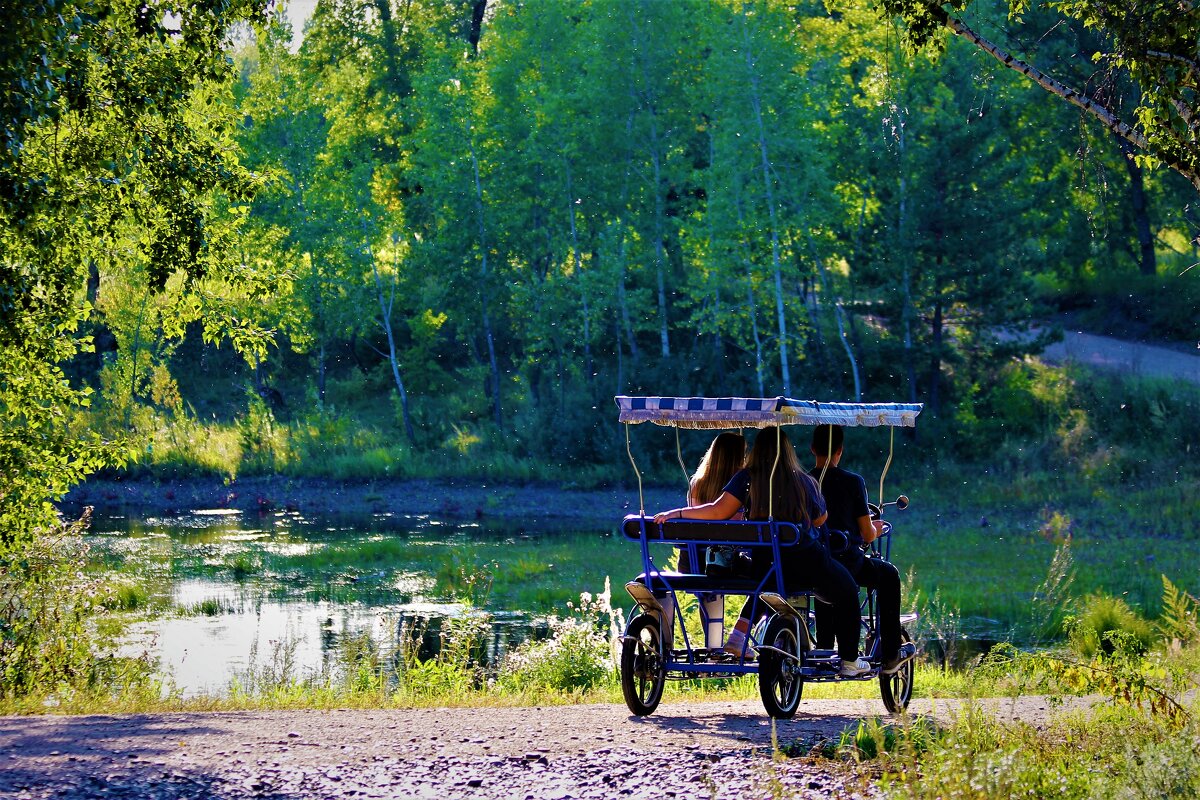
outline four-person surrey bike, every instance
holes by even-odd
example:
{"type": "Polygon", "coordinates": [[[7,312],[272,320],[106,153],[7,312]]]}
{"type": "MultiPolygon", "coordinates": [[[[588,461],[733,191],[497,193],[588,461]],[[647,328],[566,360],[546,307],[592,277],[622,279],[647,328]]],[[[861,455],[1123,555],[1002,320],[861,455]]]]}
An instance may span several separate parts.
{"type": "MultiPolygon", "coordinates": [[[[889,453],[879,481],[880,505],[869,504],[872,518],[881,519],[885,505],[905,509],[909,500],[901,494],[895,502],[883,503],[883,483],[892,461],[895,427],[914,427],[922,404],[826,403],[778,398],[616,397],[620,421],[626,425],[626,449],[638,479],[640,514],[625,516],[621,526],[624,536],[641,544],[643,572],[625,586],[641,612],[631,615],[622,638],[620,671],[623,696],[630,710],[639,717],[652,713],[660,703],[667,680],[730,677],[757,673],[762,702],[770,717],[789,719],[797,712],[805,681],[879,680],[882,700],[890,713],[904,712],[912,696],[914,668],[911,659],[890,676],[879,671],[887,655],[880,653],[875,592],[862,590],[861,615],[865,643],[864,654],[873,670],[855,678],[840,678],[838,652],[814,648],[814,594],[804,586],[790,586],[780,566],[782,552],[813,535],[794,524],[773,519],[741,521],[670,520],[660,525],[646,516],[641,474],[630,446],[629,427],[646,421],[676,429],[676,449],[686,478],[678,437],[679,428],[712,430],[791,425],[889,426],[891,430],[889,453]],[[668,558],[675,548],[688,548],[694,565],[700,548],[729,548],[736,554],[769,547],[772,565],[763,577],[740,577],[734,569],[721,574],[685,574],[657,567],[651,545],[668,558]],[[725,595],[746,597],[751,607],[750,620],[759,620],[740,653],[730,654],[721,647],[723,616],[709,615],[706,600],[725,595]],[[696,597],[705,642],[691,642],[679,595],[696,597]]],[[[868,556],[890,560],[892,525],[884,519],[879,537],[869,545],[868,556]]],[[[902,615],[902,642],[912,641],[903,626],[914,622],[917,615],[902,615]]]]}

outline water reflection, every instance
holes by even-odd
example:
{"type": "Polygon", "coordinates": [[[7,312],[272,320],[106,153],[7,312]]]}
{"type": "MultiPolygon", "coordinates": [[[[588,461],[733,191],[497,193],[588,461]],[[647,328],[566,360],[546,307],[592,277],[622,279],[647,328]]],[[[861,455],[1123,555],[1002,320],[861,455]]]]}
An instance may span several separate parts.
{"type": "Polygon", "coordinates": [[[167,517],[97,516],[89,537],[95,569],[141,585],[151,594],[152,618],[136,624],[126,651],[147,652],[159,658],[162,671],[185,696],[224,693],[235,678],[256,670],[290,669],[295,676],[304,677],[332,669],[346,640],[367,635],[386,652],[411,630],[420,634],[415,654],[424,660],[438,654],[449,621],[487,610],[490,624],[474,656],[485,665],[497,664],[508,650],[531,636],[546,635],[548,615],[567,613],[566,604],[582,591],[599,592],[607,575],[619,583],[638,570],[637,549],[604,530],[538,530],[527,524],[453,523],[428,517],[385,514],[315,518],[288,511],[260,516],[219,510],[205,510],[167,517]]]}

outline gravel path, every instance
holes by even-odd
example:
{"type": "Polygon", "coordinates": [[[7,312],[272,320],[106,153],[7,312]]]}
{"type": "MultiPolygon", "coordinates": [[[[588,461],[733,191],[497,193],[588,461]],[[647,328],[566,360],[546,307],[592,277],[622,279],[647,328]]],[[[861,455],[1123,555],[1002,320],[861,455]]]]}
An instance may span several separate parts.
{"type": "MultiPolygon", "coordinates": [[[[756,701],[695,703],[667,702],[651,717],[638,719],[619,705],[513,708],[155,714],[126,716],[0,717],[0,798],[26,799],[119,797],[140,800],[175,798],[434,798],[444,800],[463,798],[764,798],[873,798],[878,794],[868,780],[833,762],[801,758],[771,760],[771,724],[756,701]]],[[[795,720],[777,723],[779,742],[798,745],[801,751],[883,710],[879,700],[805,701],[795,720]]],[[[1050,710],[1043,698],[993,702],[997,716],[1042,723],[1050,710]]],[[[954,702],[914,701],[912,711],[944,719],[954,712],[954,702]]]]}
{"type": "Polygon", "coordinates": [[[1048,363],[1059,364],[1070,361],[1098,368],[1147,377],[1173,378],[1200,384],[1200,351],[1185,352],[1175,349],[1068,330],[1064,332],[1064,341],[1047,346],[1042,356],[1048,363]]]}

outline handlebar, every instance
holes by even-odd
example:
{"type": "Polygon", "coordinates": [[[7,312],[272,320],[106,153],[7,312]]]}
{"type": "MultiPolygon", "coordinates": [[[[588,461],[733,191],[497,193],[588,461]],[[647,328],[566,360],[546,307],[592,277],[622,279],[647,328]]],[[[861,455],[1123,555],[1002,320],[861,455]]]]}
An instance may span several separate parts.
{"type": "Polygon", "coordinates": [[[890,506],[895,506],[897,510],[904,510],[909,506],[910,500],[906,495],[900,494],[895,501],[883,503],[882,507],[872,503],[868,503],[870,515],[873,520],[877,520],[882,518],[883,508],[890,506]]]}

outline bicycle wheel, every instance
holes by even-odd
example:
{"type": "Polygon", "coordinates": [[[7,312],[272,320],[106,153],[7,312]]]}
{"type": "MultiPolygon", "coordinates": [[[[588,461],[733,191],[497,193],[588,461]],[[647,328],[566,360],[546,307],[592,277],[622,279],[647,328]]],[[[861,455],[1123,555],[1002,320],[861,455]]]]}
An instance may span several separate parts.
{"type": "MultiPolygon", "coordinates": [[[[882,700],[889,713],[898,714],[904,712],[907,708],[912,696],[915,668],[914,670],[915,659],[909,659],[895,674],[887,675],[881,672],[879,677],[882,700]]],[[[906,630],[901,628],[901,644],[912,641],[906,630]]]]}
{"type": "Polygon", "coordinates": [[[666,678],[665,663],[663,655],[661,632],[657,618],[648,614],[642,614],[634,619],[629,626],[622,648],[621,665],[621,681],[623,696],[628,707],[635,715],[645,716],[653,712],[661,700],[666,678]]]}
{"type": "Polygon", "coordinates": [[[802,695],[803,679],[799,672],[800,664],[799,660],[804,644],[797,638],[795,619],[774,615],[768,625],[761,644],[773,649],[760,649],[759,654],[759,689],[764,706],[769,716],[780,719],[790,719],[795,715],[802,695]]]}

